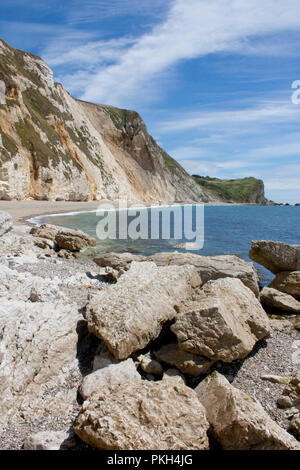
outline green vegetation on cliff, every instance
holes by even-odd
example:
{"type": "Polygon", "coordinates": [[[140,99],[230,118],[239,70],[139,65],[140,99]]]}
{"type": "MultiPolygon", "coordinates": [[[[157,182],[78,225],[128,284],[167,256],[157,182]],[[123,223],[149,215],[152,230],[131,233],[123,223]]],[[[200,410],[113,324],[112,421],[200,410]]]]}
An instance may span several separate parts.
{"type": "Polygon", "coordinates": [[[112,106],[106,105],[102,105],[101,107],[107,111],[116,127],[120,129],[124,128],[125,127],[127,123],[132,123],[133,120],[140,117],[136,111],[133,111],[124,109],[120,109],[112,106]]]}
{"type": "Polygon", "coordinates": [[[265,203],[266,201],[264,197],[264,188],[263,181],[252,177],[240,179],[236,179],[222,180],[222,179],[193,175],[194,180],[207,192],[208,192],[215,198],[224,202],[247,203],[265,203]]]}

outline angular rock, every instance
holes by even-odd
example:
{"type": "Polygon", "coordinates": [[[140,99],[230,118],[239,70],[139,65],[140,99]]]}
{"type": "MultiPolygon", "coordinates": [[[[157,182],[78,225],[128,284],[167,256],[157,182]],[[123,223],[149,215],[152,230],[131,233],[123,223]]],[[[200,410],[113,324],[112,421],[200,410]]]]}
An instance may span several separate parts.
{"type": "Polygon", "coordinates": [[[8,232],[12,228],[13,222],[12,216],[8,213],[3,211],[0,211],[0,236],[1,236],[8,232]]]}
{"type": "Polygon", "coordinates": [[[80,230],[71,229],[57,226],[49,224],[43,224],[39,227],[33,227],[30,233],[36,237],[42,238],[54,241],[60,249],[63,249],[74,252],[79,251],[86,247],[91,246],[96,246],[96,240],[80,230]]]}
{"type": "Polygon", "coordinates": [[[85,442],[99,449],[110,450],[193,450],[208,449],[209,445],[207,435],[208,424],[203,407],[199,401],[195,392],[178,381],[161,381],[157,382],[141,381],[135,381],[105,387],[85,401],[76,420],[74,428],[76,434],[85,442]]]}
{"type": "Polygon", "coordinates": [[[80,392],[81,396],[85,399],[89,398],[92,394],[102,389],[106,385],[111,385],[118,384],[124,382],[129,382],[134,381],[141,380],[141,375],[137,372],[136,367],[132,359],[128,359],[125,361],[120,362],[117,364],[112,364],[106,367],[100,369],[90,374],[84,378],[82,384],[80,388],[80,392]]]}
{"type": "Polygon", "coordinates": [[[250,258],[275,274],[276,274],[282,271],[295,271],[300,270],[300,245],[289,245],[281,242],[269,241],[253,241],[249,254],[250,258]]]}
{"type": "Polygon", "coordinates": [[[296,298],[296,299],[300,299],[300,271],[295,271],[293,272],[287,271],[281,272],[277,274],[274,280],[270,283],[269,287],[290,295],[296,298]]]}
{"type": "Polygon", "coordinates": [[[50,240],[54,242],[57,234],[61,228],[61,227],[56,226],[51,224],[43,224],[40,226],[35,226],[31,228],[30,234],[31,234],[35,237],[50,240]]]}
{"type": "Polygon", "coordinates": [[[296,319],[294,324],[294,328],[299,331],[300,331],[300,317],[296,319]]]}
{"type": "Polygon", "coordinates": [[[133,261],[137,262],[146,261],[147,257],[139,255],[134,255],[130,253],[115,253],[102,253],[98,254],[94,261],[98,266],[103,267],[111,268],[118,271],[121,270],[127,271],[130,267],[130,266],[133,261]]]}
{"type": "Polygon", "coordinates": [[[23,450],[57,450],[68,449],[74,447],[75,443],[74,436],[68,432],[60,431],[42,431],[28,437],[24,442],[23,450]]]}
{"type": "Polygon", "coordinates": [[[201,281],[194,267],[188,266],[157,267],[154,263],[132,263],[130,269],[113,285],[93,296],[88,305],[86,315],[90,332],[102,339],[111,353],[118,359],[124,359],[128,357],[134,352],[147,346],[151,340],[157,338],[164,324],[169,321],[173,320],[176,314],[175,306],[190,296],[193,290],[201,285],[201,281]]]}
{"type": "Polygon", "coordinates": [[[138,358],[137,359],[143,371],[148,374],[157,375],[162,375],[164,370],[160,363],[152,358],[150,354],[149,353],[147,354],[138,356],[138,358]]]}
{"type": "Polygon", "coordinates": [[[159,350],[154,352],[154,354],[160,361],[175,367],[185,374],[193,376],[198,376],[207,373],[214,363],[215,362],[202,356],[192,354],[180,349],[177,343],[170,343],[172,344],[165,345],[159,350]]]}
{"type": "Polygon", "coordinates": [[[283,312],[296,313],[294,314],[300,313],[300,303],[295,299],[291,295],[283,293],[276,289],[265,287],[262,291],[260,295],[260,299],[263,305],[263,306],[279,310],[283,312]]]}
{"type": "Polygon", "coordinates": [[[221,360],[225,362],[231,362],[237,359],[245,358],[252,350],[257,341],[269,336],[270,327],[268,318],[260,303],[251,290],[244,286],[239,279],[226,278],[208,282],[192,299],[188,299],[179,306],[175,324],[171,326],[171,330],[176,334],[180,348],[193,354],[202,355],[213,360],[221,360]]]}
{"type": "Polygon", "coordinates": [[[205,408],[212,435],[221,445],[223,449],[228,450],[300,450],[300,444],[292,436],[273,421],[259,404],[253,401],[250,396],[234,387],[227,381],[225,377],[215,372],[201,382],[195,390],[199,399],[205,408]]]}
{"type": "Polygon", "coordinates": [[[238,278],[258,296],[259,295],[258,276],[252,263],[246,262],[236,256],[228,255],[212,257],[205,256],[189,253],[158,253],[149,257],[145,257],[134,255],[127,253],[122,254],[110,253],[99,254],[94,260],[100,267],[110,267],[116,270],[128,270],[131,262],[135,261],[139,262],[144,261],[154,262],[158,266],[162,266],[179,265],[177,266],[191,265],[196,267],[203,283],[205,283],[210,280],[214,280],[227,277],[238,278]]]}

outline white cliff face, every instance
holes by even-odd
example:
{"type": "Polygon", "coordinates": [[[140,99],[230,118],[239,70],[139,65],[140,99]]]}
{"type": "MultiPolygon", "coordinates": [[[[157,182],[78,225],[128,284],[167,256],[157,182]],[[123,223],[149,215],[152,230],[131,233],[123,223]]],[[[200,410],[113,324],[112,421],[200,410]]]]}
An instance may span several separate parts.
{"type": "Polygon", "coordinates": [[[116,109],[112,107],[83,102],[72,98],[60,84],[54,83],[51,69],[38,57],[12,48],[0,40],[1,59],[0,64],[0,81],[6,90],[0,105],[0,199],[16,199],[20,200],[29,198],[51,200],[93,200],[127,198],[132,201],[160,201],[164,202],[185,201],[206,201],[211,200],[184,170],[181,166],[165,153],[148,134],[145,124],[136,112],[116,109]]]}

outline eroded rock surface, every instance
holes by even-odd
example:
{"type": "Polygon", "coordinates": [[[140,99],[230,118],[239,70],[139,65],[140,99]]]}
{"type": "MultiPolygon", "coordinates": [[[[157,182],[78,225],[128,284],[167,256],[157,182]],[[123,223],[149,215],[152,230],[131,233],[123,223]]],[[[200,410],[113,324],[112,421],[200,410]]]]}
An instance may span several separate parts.
{"type": "Polygon", "coordinates": [[[293,313],[297,314],[300,313],[300,302],[295,299],[295,298],[288,294],[283,293],[276,289],[265,287],[262,291],[260,295],[260,299],[262,303],[265,307],[282,311],[282,312],[293,313]]]}
{"type": "Polygon", "coordinates": [[[271,282],[269,287],[276,289],[282,292],[290,295],[300,300],[300,271],[288,272],[290,271],[284,271],[286,272],[281,272],[277,274],[273,281],[271,282]]]}
{"type": "Polygon", "coordinates": [[[258,281],[258,276],[252,263],[248,263],[236,256],[231,255],[217,256],[216,257],[202,256],[190,253],[158,253],[149,257],[145,257],[134,255],[127,253],[120,254],[114,253],[107,253],[99,254],[94,260],[100,267],[110,267],[116,270],[127,270],[133,261],[149,261],[153,262],[158,266],[179,266],[190,265],[196,268],[201,278],[203,283],[212,280],[229,277],[238,278],[258,296],[259,292],[258,281]]]}
{"type": "Polygon", "coordinates": [[[25,439],[24,446],[24,450],[59,450],[72,448],[76,445],[75,440],[72,434],[68,432],[62,431],[41,431],[30,436],[25,439]]]}
{"type": "Polygon", "coordinates": [[[170,343],[172,344],[165,345],[159,350],[154,353],[158,360],[165,363],[169,365],[178,368],[182,372],[189,375],[194,376],[198,376],[207,373],[214,363],[214,361],[198,355],[192,354],[181,349],[179,347],[177,343],[170,343]]]}
{"type": "Polygon", "coordinates": [[[191,266],[179,266],[158,267],[153,263],[146,262],[142,263],[132,263],[130,269],[120,278],[116,284],[112,285],[97,295],[93,296],[87,307],[87,318],[90,331],[103,340],[110,351],[117,359],[126,359],[135,351],[142,349],[147,346],[149,342],[157,337],[165,323],[174,319],[176,312],[174,307],[191,295],[194,289],[200,285],[201,281],[195,268],[191,266]]]}
{"type": "Polygon", "coordinates": [[[234,387],[220,374],[214,372],[196,387],[196,392],[200,401],[206,410],[207,418],[210,424],[210,429],[213,436],[221,445],[225,450],[300,450],[300,443],[295,440],[292,436],[273,421],[264,410],[261,405],[253,401],[250,396],[234,387]]]}
{"type": "Polygon", "coordinates": [[[296,271],[300,270],[300,246],[296,245],[289,245],[281,242],[269,241],[253,241],[249,254],[250,258],[260,264],[273,273],[276,274],[282,271],[296,271]]]}
{"type": "Polygon", "coordinates": [[[2,211],[0,211],[0,236],[1,236],[11,230],[13,222],[11,215],[6,212],[2,211]]]}
{"type": "Polygon", "coordinates": [[[257,341],[269,336],[270,330],[269,320],[260,303],[251,290],[244,286],[239,279],[226,278],[208,282],[192,299],[188,299],[179,306],[175,324],[171,326],[172,331],[176,334],[180,348],[193,354],[203,355],[213,360],[221,360],[225,362],[229,362],[246,357],[252,350],[257,341]]]}
{"type": "Polygon", "coordinates": [[[31,234],[36,237],[48,240],[55,242],[57,246],[61,249],[68,250],[74,252],[79,251],[89,246],[96,246],[96,240],[80,230],[71,229],[63,227],[60,227],[49,224],[44,224],[39,227],[32,227],[31,234]]]}
{"type": "Polygon", "coordinates": [[[87,443],[99,449],[114,450],[197,450],[208,449],[208,442],[207,431],[209,426],[206,418],[204,409],[199,401],[195,392],[176,379],[157,382],[139,381],[103,387],[99,392],[93,394],[83,405],[74,427],[76,434],[87,443]]]}
{"type": "Polygon", "coordinates": [[[70,389],[65,386],[68,378],[79,373],[77,358],[77,345],[78,341],[77,326],[82,319],[76,304],[65,305],[45,303],[35,303],[20,301],[11,301],[2,299],[0,311],[0,346],[1,362],[0,366],[1,388],[1,411],[0,422],[4,424],[11,419],[18,420],[24,419],[29,421],[50,413],[54,416],[60,416],[66,414],[76,401],[77,388],[70,389]],[[49,390],[56,388],[55,401],[49,390]]]}

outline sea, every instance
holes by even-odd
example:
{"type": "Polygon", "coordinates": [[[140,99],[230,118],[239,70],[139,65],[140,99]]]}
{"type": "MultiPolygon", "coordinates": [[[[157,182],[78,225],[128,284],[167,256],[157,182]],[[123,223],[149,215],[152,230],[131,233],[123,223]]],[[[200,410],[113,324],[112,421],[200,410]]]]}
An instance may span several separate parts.
{"type": "MultiPolygon", "coordinates": [[[[119,226],[117,222],[113,238],[102,239],[97,238],[97,227],[99,223],[109,213],[86,212],[63,214],[55,214],[40,217],[30,220],[37,224],[48,223],[82,230],[97,239],[97,244],[95,248],[86,250],[85,255],[93,257],[100,252],[113,252],[122,253],[127,252],[149,256],[158,252],[189,252],[202,255],[213,256],[228,254],[238,256],[246,261],[250,261],[248,254],[252,240],[269,240],[280,241],[290,244],[300,245],[300,207],[294,206],[265,206],[231,205],[222,206],[205,206],[203,210],[203,247],[202,243],[195,246],[191,240],[186,238],[184,234],[178,238],[164,239],[161,230],[157,239],[135,239],[127,238],[119,239],[119,226]]],[[[262,286],[268,284],[274,276],[261,266],[256,265],[262,286]]],[[[174,225],[179,222],[170,216],[170,237],[177,235],[174,225]]],[[[148,234],[151,234],[151,208],[144,208],[147,212],[149,224],[148,234]]],[[[161,212],[171,210],[167,206],[159,208],[161,212]]],[[[136,218],[132,215],[128,220],[128,225],[136,218]]],[[[117,209],[116,214],[117,221],[120,214],[117,209]]],[[[183,212],[187,206],[180,206],[183,212]]]]}

